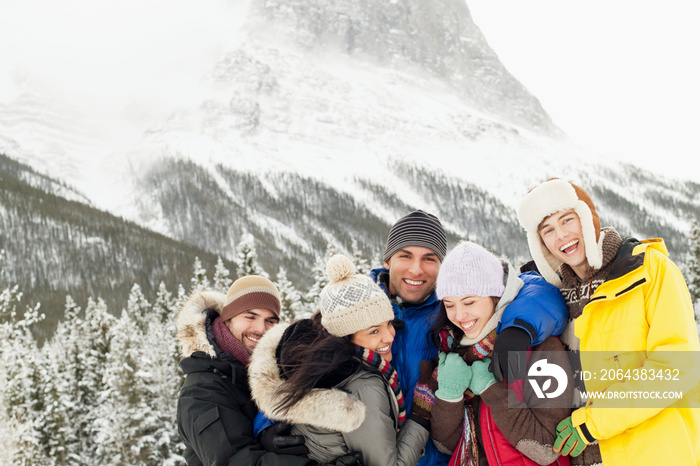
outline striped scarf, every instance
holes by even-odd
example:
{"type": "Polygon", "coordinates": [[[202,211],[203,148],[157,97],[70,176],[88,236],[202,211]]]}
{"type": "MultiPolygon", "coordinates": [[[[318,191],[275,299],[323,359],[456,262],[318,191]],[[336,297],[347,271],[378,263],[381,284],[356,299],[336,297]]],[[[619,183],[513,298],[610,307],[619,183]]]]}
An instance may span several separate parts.
{"type": "Polygon", "coordinates": [[[356,354],[363,361],[370,366],[378,369],[391,388],[398,404],[399,409],[398,418],[398,423],[399,429],[404,424],[406,417],[406,412],[405,401],[399,385],[398,374],[391,364],[378,354],[373,351],[363,347],[356,345],[356,354]]]}

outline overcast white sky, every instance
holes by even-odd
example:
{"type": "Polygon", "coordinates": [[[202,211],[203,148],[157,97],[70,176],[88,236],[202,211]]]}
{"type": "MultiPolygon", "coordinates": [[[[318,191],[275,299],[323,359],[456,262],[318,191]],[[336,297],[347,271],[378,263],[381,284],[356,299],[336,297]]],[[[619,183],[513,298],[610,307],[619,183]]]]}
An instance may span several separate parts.
{"type": "MultiPolygon", "coordinates": [[[[650,1],[646,0],[590,0],[583,2],[560,0],[467,0],[474,19],[506,67],[541,101],[556,123],[579,144],[607,155],[668,174],[700,181],[700,143],[697,137],[700,117],[700,29],[696,24],[700,15],[700,2],[689,0],[650,1]]],[[[126,0],[119,2],[28,0],[3,0],[0,4],[0,103],[7,96],[15,78],[26,71],[44,73],[93,96],[100,105],[116,104],[134,92],[150,100],[167,99],[173,89],[185,89],[230,40],[244,0],[211,0],[203,3],[184,0],[126,0]]]]}
{"type": "Polygon", "coordinates": [[[664,2],[645,0],[589,0],[585,1],[557,0],[467,0],[473,18],[503,63],[541,102],[556,124],[578,143],[603,154],[668,174],[700,182],[700,26],[700,2],[693,0],[671,0],[664,2]]]}

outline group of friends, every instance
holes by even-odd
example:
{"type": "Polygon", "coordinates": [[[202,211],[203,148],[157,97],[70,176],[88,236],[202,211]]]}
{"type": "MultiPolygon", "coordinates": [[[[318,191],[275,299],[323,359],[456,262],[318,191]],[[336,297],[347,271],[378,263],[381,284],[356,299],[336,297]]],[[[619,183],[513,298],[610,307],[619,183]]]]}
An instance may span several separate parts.
{"type": "Polygon", "coordinates": [[[188,465],[359,465],[374,466],[457,465],[700,465],[700,365],[694,357],[700,350],[690,295],[680,271],[668,257],[663,240],[622,238],[613,227],[602,228],[593,202],[585,190],[563,179],[550,179],[531,190],[519,201],[517,216],[526,233],[532,261],[518,270],[474,241],[461,241],[448,253],[446,235],[438,217],[419,210],[402,217],[389,229],[382,267],[362,276],[347,257],[338,254],[327,261],[328,285],[322,290],[317,312],[310,318],[279,324],[280,300],[275,284],[260,275],[238,278],[227,292],[194,291],[177,314],[177,331],[185,379],[178,402],[177,419],[188,465]],[[643,369],[673,371],[673,389],[684,392],[681,398],[645,405],[631,394],[661,386],[657,382],[629,377],[585,380],[587,393],[614,393],[616,397],[582,397],[573,384],[562,383],[556,405],[534,384],[525,383],[526,375],[553,363],[570,375],[594,371],[587,354],[610,354],[601,367],[623,374],[643,369]],[[690,356],[671,359],[668,352],[690,356]]]}

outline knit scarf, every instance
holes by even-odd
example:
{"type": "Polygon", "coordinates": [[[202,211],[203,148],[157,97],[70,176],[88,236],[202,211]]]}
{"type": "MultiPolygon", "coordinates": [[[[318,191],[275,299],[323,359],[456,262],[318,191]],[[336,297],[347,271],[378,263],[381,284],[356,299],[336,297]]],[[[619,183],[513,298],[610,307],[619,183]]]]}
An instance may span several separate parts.
{"type": "Polygon", "coordinates": [[[251,353],[230,331],[221,318],[216,318],[212,324],[215,342],[220,350],[231,355],[245,366],[249,365],[251,353]]]}
{"type": "Polygon", "coordinates": [[[580,279],[569,265],[564,264],[559,268],[562,276],[562,282],[560,288],[568,307],[570,321],[577,318],[582,314],[583,308],[587,305],[598,286],[606,280],[618,251],[623,241],[621,237],[615,229],[611,227],[601,228],[601,234],[604,234],[602,243],[603,263],[602,267],[596,270],[592,270],[588,278],[584,280],[580,279]]]}
{"type": "Polygon", "coordinates": [[[355,345],[356,353],[361,360],[370,366],[378,369],[391,388],[398,404],[399,413],[398,414],[398,422],[399,428],[404,424],[406,417],[406,410],[404,397],[401,391],[397,372],[389,362],[384,359],[381,355],[373,351],[363,347],[355,345]]]}
{"type": "MultiPolygon", "coordinates": [[[[475,395],[469,388],[464,392],[464,423],[460,440],[448,466],[478,466],[479,462],[479,458],[477,440],[473,407],[470,401],[475,395]]],[[[453,336],[448,328],[443,328],[440,333],[440,350],[444,352],[448,351],[457,353],[470,365],[474,362],[491,356],[496,337],[496,328],[479,341],[469,346],[460,346],[456,348],[452,348],[453,342],[453,336]]]]}

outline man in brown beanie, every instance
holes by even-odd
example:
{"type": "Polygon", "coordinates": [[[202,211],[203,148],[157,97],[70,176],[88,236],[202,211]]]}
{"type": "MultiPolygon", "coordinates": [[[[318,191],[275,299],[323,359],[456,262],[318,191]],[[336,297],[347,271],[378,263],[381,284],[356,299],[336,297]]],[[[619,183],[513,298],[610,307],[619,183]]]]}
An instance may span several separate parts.
{"type": "Polygon", "coordinates": [[[276,465],[311,466],[319,464],[303,456],[308,452],[301,437],[283,435],[282,423],[270,431],[273,438],[256,440],[253,424],[258,411],[249,392],[247,367],[252,352],[261,336],[279,321],[280,299],[278,290],[269,279],[251,274],[235,281],[226,295],[213,291],[198,291],[193,293],[182,306],[176,320],[177,332],[182,358],[180,365],[186,376],[178,401],[177,414],[178,430],[186,446],[185,459],[189,465],[276,465]]]}

